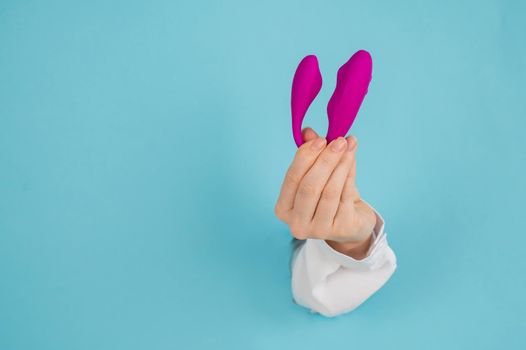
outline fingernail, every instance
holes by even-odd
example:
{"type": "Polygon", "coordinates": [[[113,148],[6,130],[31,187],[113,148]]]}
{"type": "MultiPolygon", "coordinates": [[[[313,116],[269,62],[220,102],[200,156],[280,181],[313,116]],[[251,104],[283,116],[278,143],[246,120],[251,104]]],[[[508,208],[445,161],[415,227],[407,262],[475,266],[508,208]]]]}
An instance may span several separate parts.
{"type": "Polygon", "coordinates": [[[343,150],[346,145],[346,140],[340,137],[338,139],[334,140],[331,144],[331,150],[335,152],[339,152],[343,150]]]}
{"type": "Polygon", "coordinates": [[[357,140],[354,136],[350,136],[347,141],[348,145],[348,150],[349,152],[354,150],[355,149],[357,144],[357,140]]]}
{"type": "Polygon", "coordinates": [[[320,138],[320,137],[315,140],[314,141],[311,146],[312,149],[318,151],[322,149],[325,145],[326,141],[325,138],[320,138]]]}

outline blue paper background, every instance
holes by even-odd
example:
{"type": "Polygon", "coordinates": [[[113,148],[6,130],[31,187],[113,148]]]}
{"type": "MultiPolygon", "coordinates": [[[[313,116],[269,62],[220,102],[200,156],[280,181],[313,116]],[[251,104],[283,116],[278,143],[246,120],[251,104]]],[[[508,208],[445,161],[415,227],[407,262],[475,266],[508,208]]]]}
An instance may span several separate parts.
{"type": "Polygon", "coordinates": [[[526,349],[526,278],[524,213],[526,148],[525,117],[526,7],[521,1],[336,1],[76,1],[4,1],[0,1],[0,349],[314,349],[467,349],[526,349]],[[289,287],[289,232],[273,215],[273,207],[283,174],[295,150],[290,130],[289,103],[292,76],[298,62],[305,54],[317,53],[325,83],[305,122],[326,131],[326,104],[334,88],[336,71],[356,49],[369,49],[374,59],[373,83],[352,132],[360,139],[358,179],[362,195],[384,215],[391,244],[399,258],[399,269],[387,286],[353,313],[333,319],[312,315],[292,303],[289,287]]]}

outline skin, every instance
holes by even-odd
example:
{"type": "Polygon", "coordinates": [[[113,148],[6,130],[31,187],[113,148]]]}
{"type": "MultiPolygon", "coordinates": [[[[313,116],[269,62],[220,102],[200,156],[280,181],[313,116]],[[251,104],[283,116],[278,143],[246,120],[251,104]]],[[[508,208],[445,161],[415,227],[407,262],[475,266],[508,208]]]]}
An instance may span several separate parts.
{"type": "Polygon", "coordinates": [[[293,236],[299,240],[312,239],[323,239],[334,249],[343,254],[359,260],[364,258],[370,245],[372,232],[376,222],[376,217],[373,210],[366,203],[362,201],[355,182],[356,176],[356,154],[358,143],[356,138],[351,136],[334,140],[328,145],[325,139],[320,137],[310,128],[305,128],[301,134],[305,142],[298,150],[285,176],[275,208],[275,213],[277,217],[288,225],[293,236]]]}

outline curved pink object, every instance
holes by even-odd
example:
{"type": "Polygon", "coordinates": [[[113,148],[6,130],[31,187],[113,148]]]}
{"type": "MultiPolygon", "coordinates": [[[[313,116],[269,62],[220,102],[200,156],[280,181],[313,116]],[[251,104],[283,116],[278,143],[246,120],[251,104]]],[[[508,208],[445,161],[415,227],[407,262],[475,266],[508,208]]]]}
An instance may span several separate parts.
{"type": "Polygon", "coordinates": [[[327,136],[328,143],[340,136],[345,136],[352,125],[355,119],[359,109],[368,91],[368,87],[372,77],[372,60],[370,55],[367,51],[361,50],[353,55],[338,71],[336,88],[328,103],[327,110],[329,121],[329,126],[327,136]]]}
{"type": "MultiPolygon", "coordinates": [[[[338,70],[336,88],[328,103],[327,110],[329,122],[328,132],[326,136],[328,143],[340,136],[345,136],[352,125],[368,90],[368,87],[372,77],[372,60],[370,54],[364,50],[359,50],[338,70]]],[[[303,119],[308,108],[321,88],[322,82],[317,60],[315,56],[311,55],[305,57],[300,63],[296,71],[293,82],[291,103],[293,132],[294,139],[298,147],[302,144],[301,129],[303,119]]]]}
{"type": "Polygon", "coordinates": [[[303,143],[301,131],[302,123],[306,113],[310,105],[320,91],[322,84],[322,78],[317,59],[315,55],[310,55],[303,58],[296,70],[293,80],[291,98],[292,127],[294,139],[298,147],[303,143]]]}

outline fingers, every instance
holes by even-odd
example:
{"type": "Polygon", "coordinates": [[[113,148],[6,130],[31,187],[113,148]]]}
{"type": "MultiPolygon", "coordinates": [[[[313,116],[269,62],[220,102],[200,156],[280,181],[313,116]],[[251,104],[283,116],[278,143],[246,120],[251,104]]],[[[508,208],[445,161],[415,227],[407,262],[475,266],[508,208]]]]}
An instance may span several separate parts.
{"type": "Polygon", "coordinates": [[[341,158],[347,148],[347,144],[346,140],[340,137],[329,144],[321,154],[316,161],[302,179],[297,190],[296,196],[293,203],[294,217],[297,222],[291,224],[304,227],[311,223],[312,219],[321,194],[328,180],[341,158]]]}
{"type": "MultiPolygon", "coordinates": [[[[360,195],[357,188],[356,183],[356,162],[355,158],[353,164],[348,174],[348,176],[343,189],[341,200],[342,203],[351,205],[355,202],[360,199],[360,195]]],[[[355,144],[354,157],[358,146],[358,141],[355,137],[351,136],[347,139],[353,138],[355,144]]]]}
{"type": "Polygon", "coordinates": [[[303,144],[297,151],[292,163],[287,172],[281,188],[280,195],[276,204],[275,211],[276,215],[283,221],[287,221],[288,215],[293,207],[298,187],[305,175],[315,162],[319,155],[325,147],[327,141],[323,138],[315,138],[303,144]]]}
{"type": "Polygon", "coordinates": [[[331,232],[334,220],[340,203],[343,190],[345,185],[348,180],[349,174],[355,163],[355,151],[357,144],[353,137],[347,139],[347,149],[342,156],[339,162],[330,177],[323,190],[316,209],[313,220],[313,230],[322,234],[331,232]]]}
{"type": "MultiPolygon", "coordinates": [[[[348,175],[348,180],[354,183],[355,182],[356,174],[356,162],[355,162],[348,175]]],[[[355,144],[354,147],[354,151],[355,153],[358,146],[358,141],[356,137],[354,136],[349,136],[348,138],[347,136],[347,141],[355,144]]]]}
{"type": "MultiPolygon", "coordinates": [[[[354,157],[352,165],[347,177],[343,188],[339,205],[334,218],[334,222],[344,222],[350,218],[349,213],[354,213],[356,210],[356,206],[360,201],[360,194],[356,185],[355,178],[356,180],[356,158],[354,157]]],[[[356,143],[354,154],[356,156],[356,150],[358,146],[357,140],[355,139],[356,143]]]]}
{"type": "Polygon", "coordinates": [[[308,127],[307,127],[302,130],[302,137],[304,142],[307,142],[314,139],[318,137],[318,135],[312,128],[308,127]]]}
{"type": "Polygon", "coordinates": [[[355,182],[356,166],[356,159],[355,159],[352,166],[348,176],[343,190],[341,199],[342,203],[348,202],[351,204],[361,199],[361,197],[355,182]]]}

